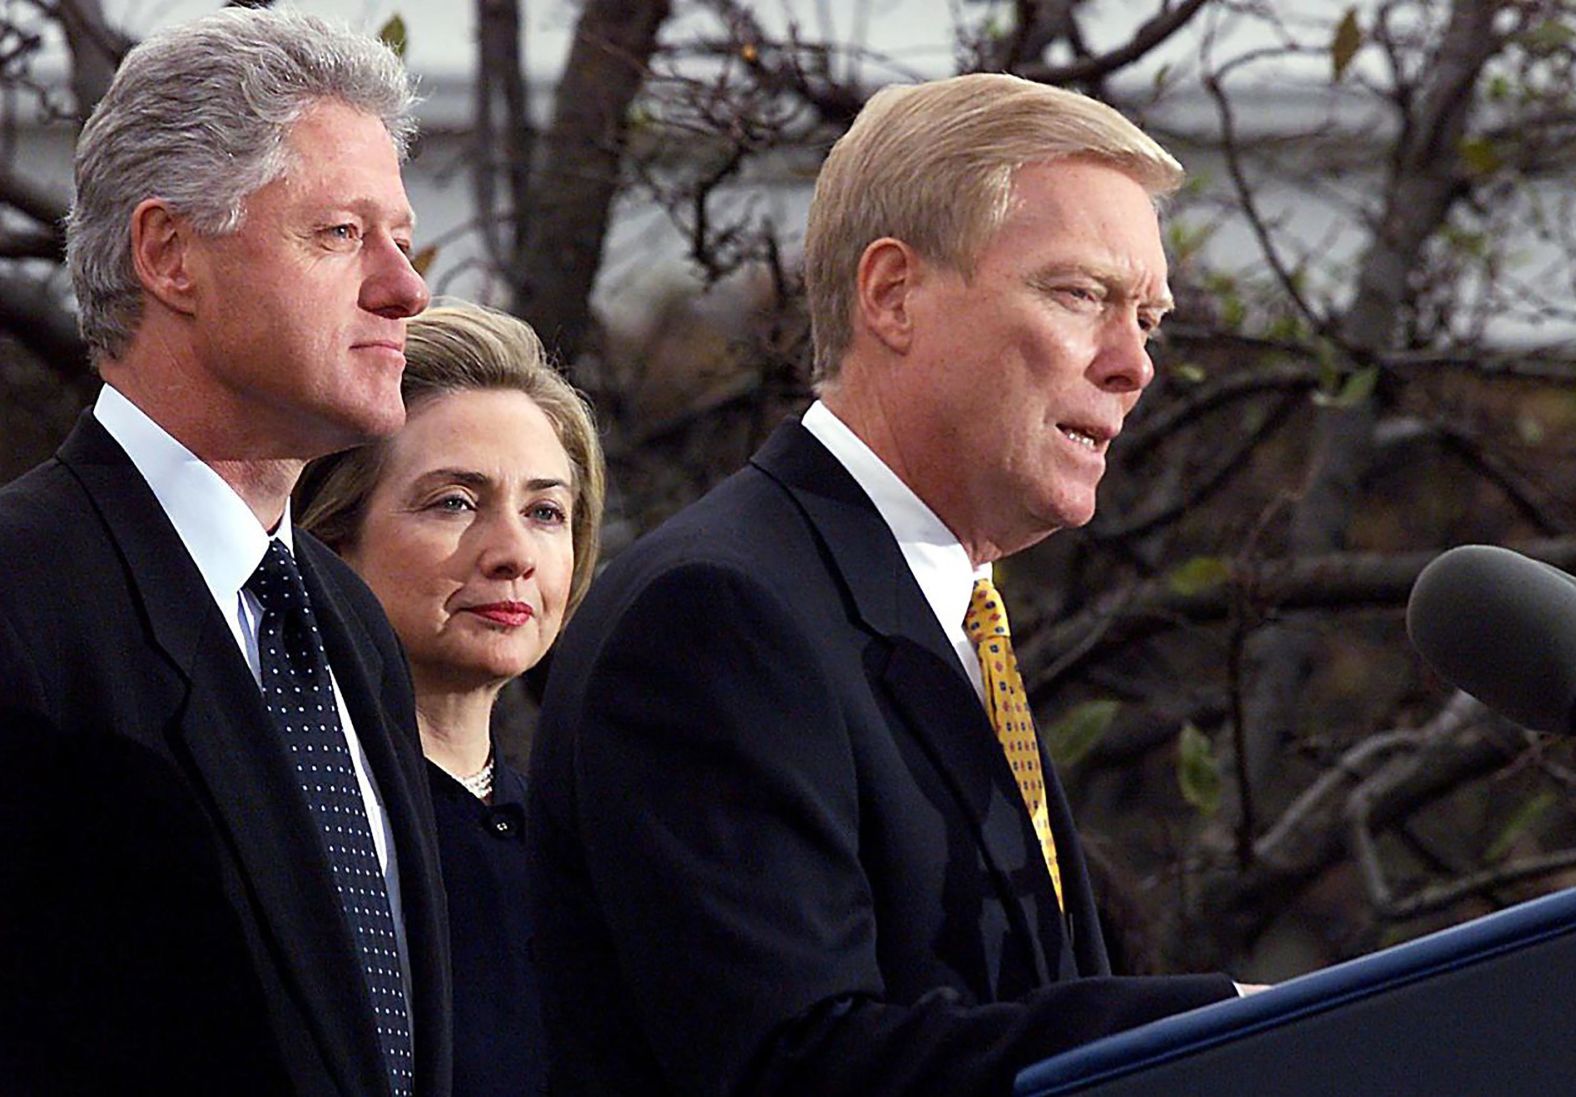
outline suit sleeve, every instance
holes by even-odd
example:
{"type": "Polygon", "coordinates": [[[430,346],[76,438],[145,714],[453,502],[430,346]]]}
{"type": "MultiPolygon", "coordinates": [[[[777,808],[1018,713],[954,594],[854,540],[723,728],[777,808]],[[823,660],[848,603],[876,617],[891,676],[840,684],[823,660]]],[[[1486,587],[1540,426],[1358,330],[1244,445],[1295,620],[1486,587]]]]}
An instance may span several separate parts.
{"type": "Polygon", "coordinates": [[[577,819],[593,890],[609,924],[637,1017],[675,1091],[699,1094],[1006,1094],[1016,1071],[1056,1050],[1231,994],[1230,982],[1215,976],[1152,980],[1090,979],[1047,988],[1018,1003],[976,1004],[947,989],[905,1006],[885,1000],[872,896],[860,859],[860,791],[848,729],[821,646],[777,595],[738,570],[690,564],[659,577],[627,605],[594,658],[581,706],[573,779],[577,819]]]}

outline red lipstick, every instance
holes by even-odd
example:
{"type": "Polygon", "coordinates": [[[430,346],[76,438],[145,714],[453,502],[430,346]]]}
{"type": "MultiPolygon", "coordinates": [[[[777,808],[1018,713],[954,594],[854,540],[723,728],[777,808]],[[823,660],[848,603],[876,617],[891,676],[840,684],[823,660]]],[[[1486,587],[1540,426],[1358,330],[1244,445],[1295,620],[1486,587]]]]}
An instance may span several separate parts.
{"type": "Polygon", "coordinates": [[[518,627],[528,622],[534,615],[534,611],[528,603],[506,601],[465,607],[465,611],[477,615],[490,622],[508,628],[518,627]]]}

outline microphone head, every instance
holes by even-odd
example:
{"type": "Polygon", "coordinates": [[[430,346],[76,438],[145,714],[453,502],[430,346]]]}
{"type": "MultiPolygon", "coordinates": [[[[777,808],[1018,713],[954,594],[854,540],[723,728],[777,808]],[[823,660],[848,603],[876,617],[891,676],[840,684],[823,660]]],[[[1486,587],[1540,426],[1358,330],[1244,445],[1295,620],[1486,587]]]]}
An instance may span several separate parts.
{"type": "Polygon", "coordinates": [[[1407,628],[1414,647],[1440,676],[1502,715],[1526,727],[1540,731],[1569,733],[1576,704],[1576,579],[1551,566],[1498,546],[1470,545],[1451,549],[1427,564],[1415,582],[1407,608],[1407,628]]]}

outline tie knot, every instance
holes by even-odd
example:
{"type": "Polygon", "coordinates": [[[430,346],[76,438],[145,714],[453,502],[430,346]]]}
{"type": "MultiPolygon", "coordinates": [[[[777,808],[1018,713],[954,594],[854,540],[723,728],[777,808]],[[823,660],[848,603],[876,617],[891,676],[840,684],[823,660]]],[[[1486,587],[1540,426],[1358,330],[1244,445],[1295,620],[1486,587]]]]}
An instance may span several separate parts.
{"type": "Polygon", "coordinates": [[[305,611],[310,607],[301,573],[289,550],[276,538],[271,538],[265,555],[247,582],[246,587],[258,600],[265,611],[284,613],[305,611]]]}
{"type": "Polygon", "coordinates": [[[976,643],[984,639],[995,636],[1010,636],[1010,629],[1004,604],[990,578],[978,578],[974,583],[972,596],[964,624],[965,630],[970,639],[976,643]]]}

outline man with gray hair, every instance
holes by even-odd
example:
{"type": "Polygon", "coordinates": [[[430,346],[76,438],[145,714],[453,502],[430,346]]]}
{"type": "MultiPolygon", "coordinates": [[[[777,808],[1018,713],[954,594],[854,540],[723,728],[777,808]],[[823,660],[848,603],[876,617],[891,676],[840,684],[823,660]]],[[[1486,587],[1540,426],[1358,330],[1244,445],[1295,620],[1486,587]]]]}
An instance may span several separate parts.
{"type": "Polygon", "coordinates": [[[532,759],[533,904],[555,1081],[562,1094],[1006,1095],[1019,1068],[1079,1042],[1236,994],[1224,975],[1113,978],[1070,809],[1036,737],[990,563],[1091,517],[1108,447],[1154,374],[1146,344],[1171,302],[1154,200],[1179,185],[1182,169],[1165,151],[1109,107],[1082,96],[1003,75],[975,75],[879,92],[831,152],[818,178],[806,239],[806,277],[815,342],[817,403],[773,435],[749,466],[610,564],[558,646],[532,759]]]}
{"type": "Polygon", "coordinates": [[[67,248],[84,334],[105,387],[53,459],[0,490],[0,826],[0,1086],[8,1094],[445,1095],[451,1086],[447,931],[433,828],[404,657],[374,597],[339,558],[290,524],[289,494],[306,460],[399,429],[405,319],[425,307],[429,293],[410,260],[414,224],[399,168],[413,125],[411,84],[397,57],[378,40],[299,14],[234,8],[155,35],[130,52],[80,136],[67,248]]]}

